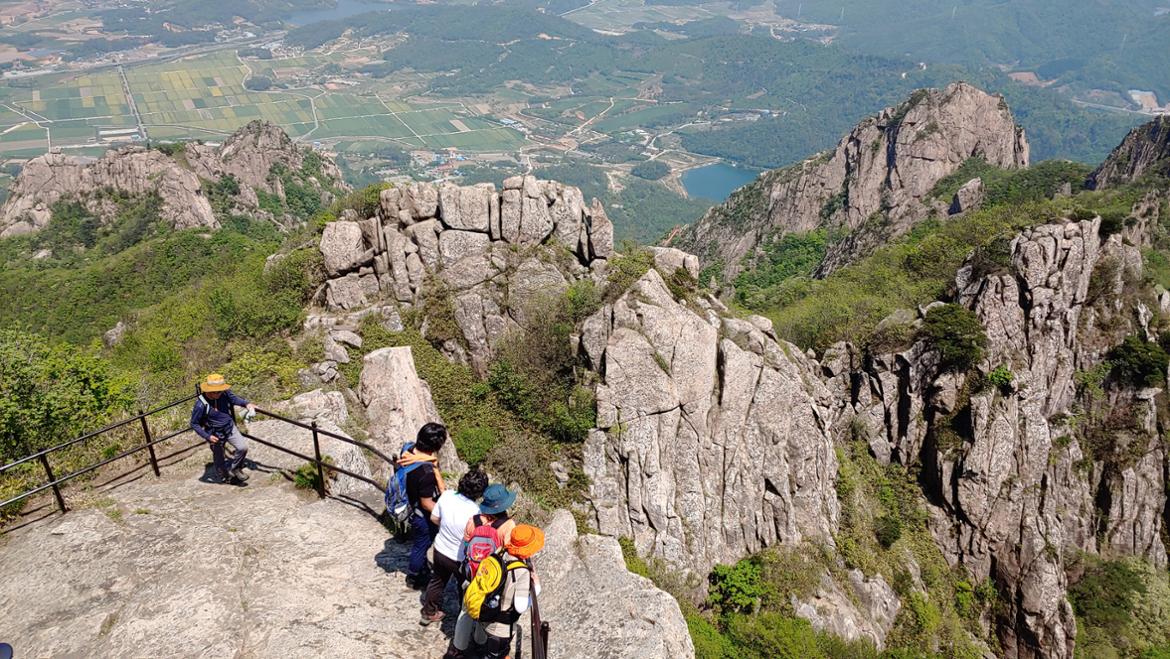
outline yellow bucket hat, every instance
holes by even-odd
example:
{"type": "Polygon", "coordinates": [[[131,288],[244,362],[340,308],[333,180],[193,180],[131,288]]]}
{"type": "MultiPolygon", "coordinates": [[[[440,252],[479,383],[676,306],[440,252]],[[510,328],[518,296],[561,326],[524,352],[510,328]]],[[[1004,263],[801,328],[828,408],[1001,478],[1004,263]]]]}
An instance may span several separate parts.
{"type": "Polygon", "coordinates": [[[200,390],[203,392],[219,392],[229,390],[231,385],[226,382],[223,374],[213,373],[208,375],[205,381],[200,384],[200,390]]]}

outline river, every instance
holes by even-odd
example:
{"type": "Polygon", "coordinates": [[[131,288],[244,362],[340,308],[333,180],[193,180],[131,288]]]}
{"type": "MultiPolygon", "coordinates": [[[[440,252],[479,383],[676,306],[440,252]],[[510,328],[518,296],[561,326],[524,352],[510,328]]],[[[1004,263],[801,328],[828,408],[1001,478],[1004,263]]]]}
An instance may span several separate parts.
{"type": "Polygon", "coordinates": [[[336,7],[298,11],[290,15],[287,21],[295,25],[302,26],[323,21],[340,19],[368,12],[382,10],[387,10],[391,7],[387,3],[377,2],[369,0],[338,0],[336,7]]]}
{"type": "Polygon", "coordinates": [[[760,172],[753,169],[742,167],[736,167],[724,162],[714,164],[689,170],[683,173],[681,179],[683,184],[689,196],[709,199],[716,202],[723,202],[735,190],[754,180],[760,172]]]}

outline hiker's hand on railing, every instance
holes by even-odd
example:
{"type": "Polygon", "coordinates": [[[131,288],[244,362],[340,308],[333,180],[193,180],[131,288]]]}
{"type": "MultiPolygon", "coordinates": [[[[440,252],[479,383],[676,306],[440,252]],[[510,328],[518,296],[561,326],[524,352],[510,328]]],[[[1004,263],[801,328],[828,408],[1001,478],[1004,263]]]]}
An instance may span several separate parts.
{"type": "Polygon", "coordinates": [[[255,405],[248,405],[247,410],[244,416],[244,422],[251,422],[256,416],[256,409],[255,405]]]}

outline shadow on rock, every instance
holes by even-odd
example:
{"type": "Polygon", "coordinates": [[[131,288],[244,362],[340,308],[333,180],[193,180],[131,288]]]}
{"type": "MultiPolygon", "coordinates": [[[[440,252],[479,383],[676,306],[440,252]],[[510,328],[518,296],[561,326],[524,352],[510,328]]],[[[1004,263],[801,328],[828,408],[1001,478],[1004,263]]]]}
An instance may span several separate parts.
{"type": "Polygon", "coordinates": [[[387,572],[392,573],[399,573],[405,575],[407,571],[409,560],[409,547],[396,541],[393,537],[385,540],[383,548],[375,557],[375,561],[377,565],[387,572]]]}

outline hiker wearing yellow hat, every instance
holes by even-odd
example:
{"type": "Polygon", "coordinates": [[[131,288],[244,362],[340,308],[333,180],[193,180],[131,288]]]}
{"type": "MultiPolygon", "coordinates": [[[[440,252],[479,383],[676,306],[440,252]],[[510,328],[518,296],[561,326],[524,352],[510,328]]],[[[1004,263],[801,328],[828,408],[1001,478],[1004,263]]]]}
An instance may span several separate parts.
{"type": "Polygon", "coordinates": [[[215,468],[221,482],[242,485],[248,478],[242,469],[248,448],[248,442],[236,425],[232,409],[236,406],[247,408],[246,421],[255,416],[255,405],[232,392],[223,375],[212,373],[198,386],[199,394],[193,408],[190,425],[192,429],[210,445],[215,468]],[[226,462],[224,445],[226,441],[234,447],[235,453],[230,464],[226,462]]]}
{"type": "MultiPolygon", "coordinates": [[[[483,657],[487,659],[503,659],[507,656],[512,642],[514,625],[530,607],[532,599],[540,593],[540,584],[529,560],[544,547],[544,534],[539,528],[521,523],[513,528],[501,551],[484,559],[464,594],[464,610],[467,619],[477,621],[476,640],[484,645],[483,657]]],[[[465,622],[462,614],[455,633],[444,659],[452,659],[466,656],[455,641],[460,635],[459,623],[465,622]]]]}

